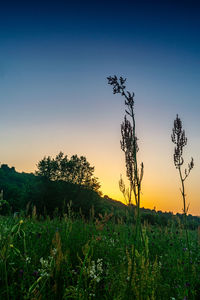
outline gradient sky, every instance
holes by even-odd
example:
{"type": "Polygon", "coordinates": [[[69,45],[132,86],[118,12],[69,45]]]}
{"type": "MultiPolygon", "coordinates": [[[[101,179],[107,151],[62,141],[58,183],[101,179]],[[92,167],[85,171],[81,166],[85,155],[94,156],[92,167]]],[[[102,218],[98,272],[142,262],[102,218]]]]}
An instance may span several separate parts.
{"type": "Polygon", "coordinates": [[[182,206],[178,173],[173,164],[173,145],[170,137],[174,119],[178,113],[182,120],[189,141],[184,153],[186,165],[193,155],[195,166],[186,182],[186,191],[190,208],[189,213],[200,215],[199,183],[200,167],[200,34],[200,7],[197,1],[131,1],[88,1],[65,1],[12,1],[0,7],[0,105],[1,110],[0,125],[0,161],[16,168],[17,171],[34,172],[36,168],[36,163],[46,155],[55,156],[61,150],[70,156],[74,154],[84,155],[95,168],[95,173],[102,185],[102,192],[117,200],[123,200],[118,187],[120,173],[125,179],[124,155],[120,148],[120,125],[124,116],[124,104],[122,96],[112,94],[112,88],[107,83],[106,76],[115,75],[127,77],[127,90],[135,92],[136,133],[139,139],[139,159],[144,162],[144,175],[141,206],[168,211],[181,212],[182,206]]]}

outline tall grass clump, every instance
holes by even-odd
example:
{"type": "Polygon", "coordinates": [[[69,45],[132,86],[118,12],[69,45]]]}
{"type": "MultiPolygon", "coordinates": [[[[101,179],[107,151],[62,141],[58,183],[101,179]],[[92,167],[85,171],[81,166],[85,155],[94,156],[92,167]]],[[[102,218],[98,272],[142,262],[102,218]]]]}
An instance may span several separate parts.
{"type": "Polygon", "coordinates": [[[187,257],[184,250],[186,237],[181,224],[172,223],[167,226],[153,225],[147,225],[143,227],[144,251],[139,251],[135,247],[135,234],[132,225],[121,222],[116,222],[112,213],[100,215],[92,220],[83,219],[70,213],[63,218],[46,219],[36,218],[21,218],[0,217],[0,299],[10,299],[14,300],[23,299],[57,300],[72,299],[80,300],[133,299],[139,300],[143,299],[156,300],[174,299],[179,300],[200,299],[200,285],[199,281],[200,267],[200,250],[197,237],[197,231],[190,232],[191,246],[191,273],[188,277],[187,257]]]}

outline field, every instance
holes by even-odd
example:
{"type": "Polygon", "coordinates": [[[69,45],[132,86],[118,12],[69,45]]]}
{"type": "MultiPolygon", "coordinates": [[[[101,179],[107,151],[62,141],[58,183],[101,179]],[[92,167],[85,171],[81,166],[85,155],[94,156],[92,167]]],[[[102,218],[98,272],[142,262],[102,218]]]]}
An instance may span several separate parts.
{"type": "Polygon", "coordinates": [[[92,216],[89,221],[76,217],[70,212],[62,219],[38,219],[36,215],[26,218],[0,217],[0,299],[102,299],[172,299],[200,299],[200,253],[197,229],[189,232],[191,250],[189,254],[186,244],[185,233],[181,224],[175,226],[173,222],[164,227],[143,225],[144,246],[139,249],[134,248],[134,224],[124,224],[120,219],[116,224],[110,215],[101,216],[97,219],[92,216]]]}

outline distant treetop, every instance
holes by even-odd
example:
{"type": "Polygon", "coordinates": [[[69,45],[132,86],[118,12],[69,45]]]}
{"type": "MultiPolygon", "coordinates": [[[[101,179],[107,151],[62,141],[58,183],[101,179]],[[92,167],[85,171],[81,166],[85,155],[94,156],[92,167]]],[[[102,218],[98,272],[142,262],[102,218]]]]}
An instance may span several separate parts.
{"type": "Polygon", "coordinates": [[[38,170],[36,171],[36,175],[41,176],[53,181],[64,181],[84,186],[88,188],[93,190],[98,191],[100,187],[100,184],[97,177],[94,177],[94,167],[91,167],[89,163],[86,159],[86,157],[82,156],[78,157],[77,155],[73,155],[70,159],[61,151],[55,158],[51,158],[50,156],[46,157],[46,155],[42,160],[41,159],[37,165],[38,170]]]}

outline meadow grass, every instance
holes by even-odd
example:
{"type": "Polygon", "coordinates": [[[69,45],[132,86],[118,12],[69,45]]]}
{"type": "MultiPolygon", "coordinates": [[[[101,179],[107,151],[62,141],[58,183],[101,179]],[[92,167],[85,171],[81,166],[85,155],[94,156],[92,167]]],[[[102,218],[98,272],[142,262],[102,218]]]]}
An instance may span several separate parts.
{"type": "Polygon", "coordinates": [[[134,249],[134,225],[127,225],[120,221],[117,223],[112,220],[111,215],[101,216],[98,220],[94,219],[86,222],[81,218],[67,215],[62,219],[51,219],[24,218],[0,217],[0,299],[108,299],[187,299],[200,299],[200,255],[198,239],[198,231],[190,231],[190,265],[188,261],[187,241],[182,225],[176,226],[172,223],[165,227],[151,226],[147,224],[142,227],[145,245],[142,250],[134,249]],[[133,268],[133,274],[129,285],[130,273],[133,268]],[[132,259],[133,251],[135,255],[134,262],[132,259]]]}

